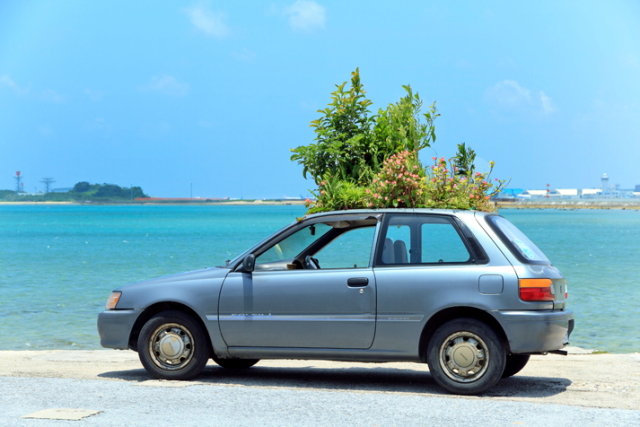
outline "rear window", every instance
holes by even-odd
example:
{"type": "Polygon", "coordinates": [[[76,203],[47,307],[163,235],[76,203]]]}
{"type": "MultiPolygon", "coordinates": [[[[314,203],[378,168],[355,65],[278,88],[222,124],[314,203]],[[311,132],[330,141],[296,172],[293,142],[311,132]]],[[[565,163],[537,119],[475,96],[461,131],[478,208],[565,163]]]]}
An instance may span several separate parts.
{"type": "Polygon", "coordinates": [[[533,264],[550,264],[549,260],[535,244],[522,232],[514,225],[506,219],[500,216],[493,215],[486,217],[489,224],[500,237],[504,243],[508,246],[511,251],[521,262],[533,264]]]}

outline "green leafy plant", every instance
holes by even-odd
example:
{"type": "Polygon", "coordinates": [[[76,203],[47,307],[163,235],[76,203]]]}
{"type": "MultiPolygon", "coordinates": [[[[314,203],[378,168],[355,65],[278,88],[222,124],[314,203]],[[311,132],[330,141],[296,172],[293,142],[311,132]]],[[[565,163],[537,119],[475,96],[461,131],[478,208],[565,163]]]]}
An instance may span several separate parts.
{"type": "Polygon", "coordinates": [[[434,163],[428,170],[420,163],[418,152],[436,142],[434,120],[439,116],[434,102],[425,113],[420,113],[422,102],[418,94],[414,94],[410,86],[402,86],[406,93],[397,103],[388,105],[386,109],[379,109],[376,115],[371,116],[369,108],[373,103],[366,98],[358,68],[351,75],[351,87],[345,90],[346,82],[337,85],[327,108],[318,111],[323,115],[310,123],[316,134],[315,143],[293,149],[291,159],[303,165],[303,176],[311,175],[318,187],[313,193],[316,201],[307,200],[308,213],[333,210],[364,208],[415,208],[426,207],[494,211],[490,198],[504,187],[504,181],[491,182],[490,177],[494,164],[490,161],[490,172],[481,173],[475,171],[475,152],[464,143],[458,144],[457,154],[447,162],[444,158],[433,158],[434,163]]]}
{"type": "Polygon", "coordinates": [[[417,152],[431,145],[436,140],[434,122],[439,115],[434,103],[429,108],[428,113],[420,114],[422,102],[418,94],[414,94],[409,86],[402,86],[407,94],[396,103],[388,105],[386,109],[380,109],[377,115],[369,115],[372,103],[367,97],[360,79],[359,68],[351,74],[351,86],[347,91],[345,82],[336,86],[337,90],[331,94],[331,102],[327,108],[317,111],[323,115],[310,123],[316,134],[315,143],[292,149],[291,161],[296,161],[303,166],[303,176],[311,175],[317,185],[324,180],[326,174],[361,185],[369,184],[386,159],[396,153],[407,150],[417,152]]]}
{"type": "Polygon", "coordinates": [[[421,115],[426,121],[421,120],[420,110],[423,105],[418,93],[413,94],[411,87],[407,85],[402,85],[407,94],[395,104],[389,104],[385,110],[380,109],[376,118],[376,122],[373,130],[376,147],[379,152],[378,158],[386,159],[391,154],[406,150],[412,151],[416,153],[423,149],[431,146],[436,140],[435,128],[433,122],[439,116],[434,102],[429,108],[428,112],[421,115]]]}
{"type": "Polygon", "coordinates": [[[490,200],[492,196],[500,192],[504,186],[505,181],[495,179],[496,187],[491,181],[490,176],[494,166],[494,162],[490,161],[490,171],[485,173],[475,172],[471,175],[461,175],[455,161],[455,157],[449,160],[449,164],[444,158],[432,157],[434,163],[431,167],[427,179],[427,188],[425,194],[425,207],[489,211],[495,211],[495,206],[490,200]]]}
{"type": "Polygon", "coordinates": [[[374,122],[374,117],[369,117],[369,108],[373,103],[365,97],[366,92],[360,80],[359,70],[357,68],[351,75],[351,88],[345,89],[346,82],[336,86],[337,90],[331,94],[332,101],[327,108],[317,111],[323,114],[320,118],[312,121],[311,126],[316,134],[315,143],[305,146],[300,146],[292,150],[291,160],[303,165],[303,176],[311,175],[318,186],[327,174],[344,181],[365,182],[370,175],[372,157],[371,152],[372,140],[371,127],[374,122]]]}
{"type": "Polygon", "coordinates": [[[462,144],[458,144],[458,150],[454,158],[457,170],[456,171],[456,175],[460,175],[471,176],[475,171],[475,161],[476,155],[474,150],[467,148],[465,143],[460,143],[462,144]]]}
{"type": "Polygon", "coordinates": [[[316,198],[315,202],[307,200],[308,214],[324,211],[352,209],[364,208],[366,205],[367,195],[366,188],[351,181],[346,181],[330,175],[326,174],[324,180],[320,182],[317,192],[312,192],[316,198]]]}

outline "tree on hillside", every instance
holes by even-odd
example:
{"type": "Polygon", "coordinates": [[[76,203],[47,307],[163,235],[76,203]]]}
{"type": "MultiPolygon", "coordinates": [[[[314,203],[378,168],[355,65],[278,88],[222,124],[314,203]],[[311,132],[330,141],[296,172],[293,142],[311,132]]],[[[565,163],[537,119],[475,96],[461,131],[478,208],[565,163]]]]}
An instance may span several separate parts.
{"type": "Polygon", "coordinates": [[[89,191],[91,189],[91,185],[87,182],[85,181],[81,181],[83,182],[79,182],[73,187],[72,191],[80,193],[89,191]]]}

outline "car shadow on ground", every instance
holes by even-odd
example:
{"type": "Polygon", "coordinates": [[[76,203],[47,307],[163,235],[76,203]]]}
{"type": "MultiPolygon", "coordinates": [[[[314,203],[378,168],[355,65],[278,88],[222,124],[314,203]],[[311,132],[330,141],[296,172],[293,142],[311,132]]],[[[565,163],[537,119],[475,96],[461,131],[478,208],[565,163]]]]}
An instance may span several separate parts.
{"type": "MultiPolygon", "coordinates": [[[[325,369],[312,366],[304,367],[261,367],[259,364],[249,369],[226,369],[213,365],[208,365],[201,375],[190,381],[184,382],[190,385],[223,385],[257,387],[276,387],[322,389],[329,391],[366,391],[392,393],[408,393],[442,395],[450,395],[436,384],[428,371],[381,367],[361,368],[363,367],[325,369]]],[[[484,397],[547,397],[557,395],[565,391],[572,383],[569,379],[560,378],[522,376],[514,376],[500,381],[486,392],[480,395],[484,397]]],[[[99,375],[101,377],[141,383],[152,379],[143,368],[134,370],[106,372],[99,375]]],[[[174,381],[163,381],[167,386],[174,381]]],[[[182,386],[187,385],[182,382],[175,382],[182,386]]]]}

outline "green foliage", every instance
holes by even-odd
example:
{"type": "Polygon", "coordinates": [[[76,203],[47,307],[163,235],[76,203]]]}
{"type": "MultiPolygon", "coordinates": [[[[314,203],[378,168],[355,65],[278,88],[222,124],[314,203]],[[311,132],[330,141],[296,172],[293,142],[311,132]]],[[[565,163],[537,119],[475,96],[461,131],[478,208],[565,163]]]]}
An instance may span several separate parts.
{"type": "Polygon", "coordinates": [[[350,90],[345,90],[346,82],[336,86],[337,90],[331,94],[332,101],[327,108],[317,111],[323,114],[321,118],[312,121],[310,126],[314,128],[316,134],[315,143],[305,146],[300,146],[292,150],[291,160],[303,165],[303,175],[305,179],[309,173],[318,185],[327,174],[345,181],[362,182],[369,174],[372,160],[371,153],[371,127],[375,119],[368,116],[368,109],[372,102],[365,97],[366,93],[361,83],[358,68],[352,73],[350,90]]]}
{"type": "Polygon", "coordinates": [[[89,191],[91,189],[91,185],[87,182],[85,181],[81,181],[83,182],[78,182],[73,188],[71,191],[80,193],[89,191]]]}
{"type": "Polygon", "coordinates": [[[352,73],[350,89],[345,90],[346,82],[336,86],[337,90],[331,94],[331,102],[326,109],[317,111],[323,115],[310,123],[316,134],[315,143],[293,149],[291,159],[303,165],[303,177],[310,175],[318,186],[327,175],[362,185],[370,182],[388,157],[396,153],[406,150],[417,152],[435,142],[435,130],[433,122],[438,115],[434,102],[425,114],[420,114],[422,103],[418,94],[414,94],[409,86],[403,86],[407,94],[395,104],[391,104],[384,110],[380,109],[377,115],[369,116],[369,108],[373,103],[366,98],[358,68],[352,73]]]}
{"type": "Polygon", "coordinates": [[[420,113],[422,102],[418,94],[413,94],[411,87],[407,85],[402,87],[408,93],[395,104],[390,104],[385,110],[379,109],[374,130],[375,146],[378,158],[386,159],[390,153],[396,153],[406,150],[417,152],[430,146],[436,139],[434,121],[439,115],[436,109],[435,102],[429,106],[429,111],[424,114],[425,122],[421,122],[420,113]]]}
{"type": "Polygon", "coordinates": [[[466,147],[465,143],[460,143],[462,144],[458,144],[458,150],[455,157],[454,157],[457,169],[456,173],[457,175],[472,176],[475,171],[475,160],[476,156],[475,151],[471,149],[466,147]]]}
{"type": "Polygon", "coordinates": [[[411,208],[430,207],[494,211],[494,206],[490,201],[491,196],[498,193],[504,186],[504,181],[499,181],[496,188],[489,179],[494,163],[490,162],[491,170],[484,174],[475,172],[475,152],[464,143],[458,145],[458,153],[448,162],[434,157],[434,165],[428,170],[420,163],[418,152],[436,142],[434,120],[439,116],[434,102],[424,114],[420,113],[422,102],[418,94],[414,94],[410,86],[403,86],[406,93],[397,103],[388,105],[386,109],[379,109],[377,115],[370,116],[369,107],[373,104],[365,96],[358,69],[351,74],[351,87],[346,91],[346,82],[337,85],[327,108],[318,111],[323,115],[310,123],[316,134],[315,143],[293,149],[291,159],[303,165],[303,177],[310,175],[318,186],[315,202],[307,201],[308,213],[341,209],[402,207],[411,208]]]}
{"type": "Polygon", "coordinates": [[[129,200],[141,197],[148,197],[139,186],[130,188],[122,187],[112,184],[89,184],[86,180],[78,183],[68,192],[51,192],[44,194],[37,194],[33,195],[25,194],[17,195],[14,191],[4,190],[0,191],[0,200],[13,201],[32,201],[36,202],[51,201],[79,201],[88,201],[92,200],[99,201],[122,201],[129,200]]]}
{"type": "Polygon", "coordinates": [[[389,157],[385,162],[382,169],[372,181],[371,185],[371,189],[365,189],[366,193],[370,196],[369,207],[396,207],[400,208],[407,207],[417,207],[421,205],[426,190],[426,186],[424,169],[421,165],[416,153],[406,150],[389,157]]]}
{"type": "Polygon", "coordinates": [[[313,213],[326,211],[365,208],[367,197],[366,188],[350,181],[346,181],[326,174],[324,180],[319,183],[318,193],[312,192],[316,197],[316,202],[307,201],[308,213],[313,213]]]}
{"type": "Polygon", "coordinates": [[[491,182],[490,177],[495,162],[490,162],[490,171],[486,173],[475,172],[471,176],[458,174],[459,170],[455,162],[456,157],[450,159],[448,165],[446,159],[433,157],[434,163],[431,167],[426,181],[427,185],[423,207],[487,211],[491,212],[495,210],[495,206],[490,200],[492,196],[500,192],[504,186],[505,181],[494,180],[499,184],[495,187],[491,182]]]}

